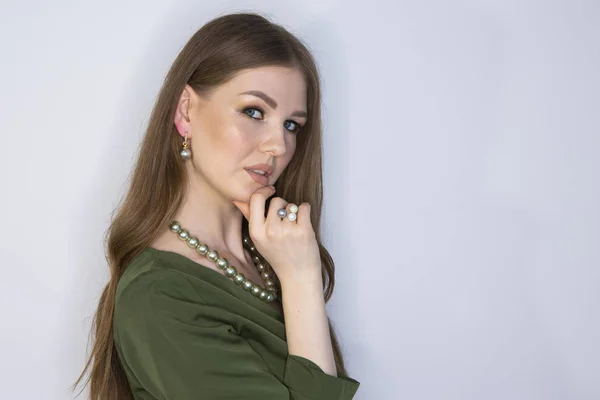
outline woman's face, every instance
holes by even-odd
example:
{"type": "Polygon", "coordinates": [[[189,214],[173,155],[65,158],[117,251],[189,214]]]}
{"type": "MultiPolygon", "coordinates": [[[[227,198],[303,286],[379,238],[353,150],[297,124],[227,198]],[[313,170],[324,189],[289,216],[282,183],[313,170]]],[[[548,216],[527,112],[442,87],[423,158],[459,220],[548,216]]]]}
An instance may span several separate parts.
{"type": "Polygon", "coordinates": [[[247,200],[251,194],[261,186],[272,185],[287,166],[295,152],[298,132],[307,120],[306,84],[301,71],[284,67],[271,66],[244,70],[226,83],[216,88],[206,97],[198,96],[188,85],[182,94],[175,119],[181,134],[187,130],[192,152],[193,175],[200,175],[214,188],[230,198],[247,200]],[[274,169],[268,178],[266,184],[256,182],[246,168],[257,164],[266,164],[274,169]],[[189,121],[182,117],[186,111],[189,121]]]}

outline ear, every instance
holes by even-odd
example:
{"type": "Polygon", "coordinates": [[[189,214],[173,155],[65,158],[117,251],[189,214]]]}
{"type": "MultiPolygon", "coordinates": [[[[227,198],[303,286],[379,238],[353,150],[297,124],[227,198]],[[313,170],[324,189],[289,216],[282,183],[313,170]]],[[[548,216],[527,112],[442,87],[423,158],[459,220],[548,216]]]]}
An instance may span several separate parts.
{"type": "Polygon", "coordinates": [[[192,107],[192,100],[194,91],[187,83],[180,96],[174,117],[174,123],[179,133],[183,137],[187,135],[189,139],[191,136],[190,111],[192,107]]]}

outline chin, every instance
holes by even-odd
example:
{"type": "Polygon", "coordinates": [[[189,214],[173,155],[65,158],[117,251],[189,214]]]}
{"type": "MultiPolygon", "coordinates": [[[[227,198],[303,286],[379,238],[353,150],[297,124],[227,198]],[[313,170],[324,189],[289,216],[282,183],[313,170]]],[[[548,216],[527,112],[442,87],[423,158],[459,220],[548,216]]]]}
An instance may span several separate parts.
{"type": "Polygon", "coordinates": [[[233,200],[235,200],[243,202],[249,202],[251,195],[259,188],[256,184],[251,186],[246,186],[237,192],[233,195],[233,200]]]}

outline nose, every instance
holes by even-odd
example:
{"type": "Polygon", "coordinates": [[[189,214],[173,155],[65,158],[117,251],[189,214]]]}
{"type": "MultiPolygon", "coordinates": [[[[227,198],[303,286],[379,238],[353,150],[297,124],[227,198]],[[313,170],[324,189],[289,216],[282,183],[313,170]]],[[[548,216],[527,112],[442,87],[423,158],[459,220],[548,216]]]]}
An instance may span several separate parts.
{"type": "Polygon", "coordinates": [[[280,156],[286,153],[287,149],[286,136],[286,129],[281,125],[277,127],[273,127],[269,129],[266,135],[266,139],[260,144],[260,148],[261,152],[270,152],[274,156],[280,156]]]}

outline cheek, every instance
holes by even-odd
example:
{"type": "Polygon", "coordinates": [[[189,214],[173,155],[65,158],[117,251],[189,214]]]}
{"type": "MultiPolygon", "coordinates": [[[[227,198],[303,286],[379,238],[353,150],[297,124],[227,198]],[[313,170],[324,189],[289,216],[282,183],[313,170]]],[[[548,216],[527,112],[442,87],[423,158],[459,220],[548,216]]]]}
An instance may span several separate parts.
{"type": "Polygon", "coordinates": [[[225,156],[229,158],[233,156],[237,153],[242,153],[247,144],[249,138],[256,136],[251,134],[256,130],[255,124],[244,121],[244,119],[233,116],[223,116],[220,118],[212,118],[209,123],[205,124],[202,128],[205,139],[202,144],[203,149],[211,149],[211,154],[221,157],[225,156]]]}
{"type": "Polygon", "coordinates": [[[249,118],[243,116],[239,116],[233,119],[232,126],[235,131],[237,135],[236,138],[238,142],[239,146],[245,147],[258,145],[258,140],[260,140],[261,134],[261,130],[263,126],[255,121],[253,121],[249,118]]]}
{"type": "Polygon", "coordinates": [[[230,137],[231,145],[235,147],[235,151],[240,154],[245,154],[250,150],[254,149],[259,143],[254,142],[260,138],[260,124],[256,123],[245,117],[239,117],[232,120],[230,128],[230,137]]]}
{"type": "Polygon", "coordinates": [[[289,164],[293,157],[295,153],[296,147],[296,140],[292,137],[287,143],[287,151],[285,155],[281,160],[283,166],[287,167],[288,163],[289,164]]]}
{"type": "Polygon", "coordinates": [[[291,159],[293,156],[296,150],[297,143],[297,139],[295,135],[296,134],[293,134],[288,143],[289,143],[288,148],[289,146],[289,158],[291,159]]]}
{"type": "Polygon", "coordinates": [[[242,116],[238,116],[233,120],[233,124],[241,136],[243,135],[255,137],[259,131],[261,125],[247,117],[242,116]]]}

